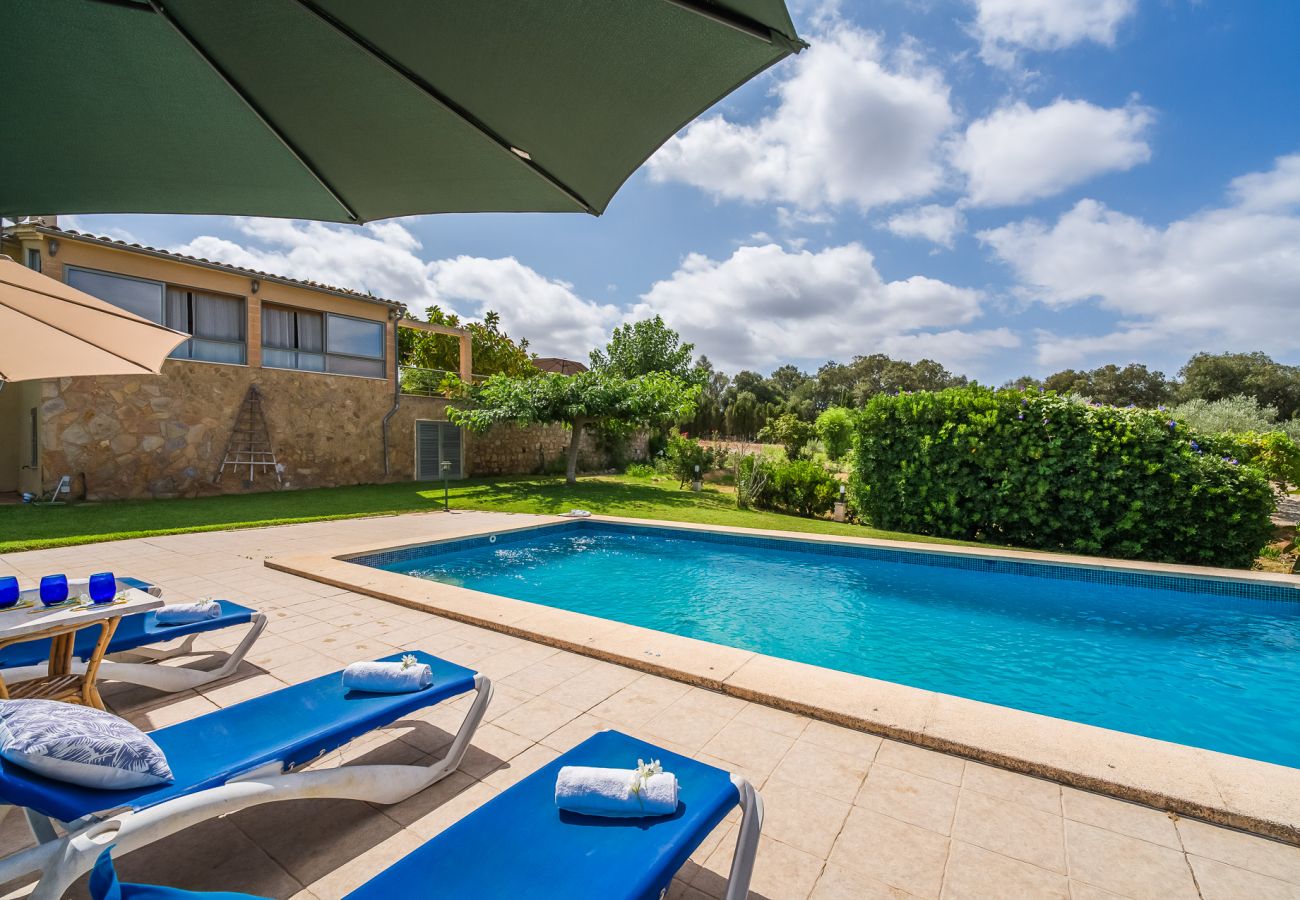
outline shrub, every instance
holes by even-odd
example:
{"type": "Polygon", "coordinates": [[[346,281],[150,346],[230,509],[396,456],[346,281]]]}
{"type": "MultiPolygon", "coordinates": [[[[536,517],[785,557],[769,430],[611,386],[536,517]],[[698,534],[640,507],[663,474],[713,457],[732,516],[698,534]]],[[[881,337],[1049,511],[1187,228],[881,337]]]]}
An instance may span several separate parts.
{"type": "Polygon", "coordinates": [[[850,411],[842,407],[831,407],[820,414],[817,418],[815,424],[816,431],[822,442],[827,456],[833,460],[842,459],[852,447],[852,439],[853,425],[850,411]]]}
{"type": "Polygon", "coordinates": [[[643,463],[634,463],[627,466],[625,470],[625,475],[635,478],[648,478],[653,477],[656,473],[654,465],[643,463]]]}
{"type": "Polygon", "coordinates": [[[802,456],[805,449],[817,435],[815,426],[792,413],[785,413],[767,423],[759,432],[757,437],[760,442],[782,444],[789,460],[795,460],[802,456]]]}
{"type": "Polygon", "coordinates": [[[681,487],[696,479],[696,466],[701,476],[716,468],[718,455],[710,448],[703,445],[697,440],[688,437],[675,430],[669,434],[665,456],[670,472],[679,478],[681,487]]]}
{"type": "Polygon", "coordinates": [[[939,392],[875,396],[858,417],[853,491],[863,514],[877,527],[948,537],[1121,557],[1234,566],[1248,566],[1270,535],[1273,497],[1265,475],[1249,465],[1236,465],[1202,446],[1193,433],[1161,412],[1085,405],[1048,393],[968,387],[939,392]]]}
{"type": "Polygon", "coordinates": [[[1206,450],[1257,469],[1271,481],[1284,487],[1288,484],[1300,484],[1300,446],[1284,432],[1275,430],[1266,432],[1225,433],[1206,438],[1202,442],[1206,450]]]}
{"type": "Polygon", "coordinates": [[[824,468],[808,460],[762,461],[757,463],[765,480],[761,490],[751,493],[750,502],[759,507],[779,510],[805,516],[818,516],[830,510],[838,494],[839,482],[824,468]]]}

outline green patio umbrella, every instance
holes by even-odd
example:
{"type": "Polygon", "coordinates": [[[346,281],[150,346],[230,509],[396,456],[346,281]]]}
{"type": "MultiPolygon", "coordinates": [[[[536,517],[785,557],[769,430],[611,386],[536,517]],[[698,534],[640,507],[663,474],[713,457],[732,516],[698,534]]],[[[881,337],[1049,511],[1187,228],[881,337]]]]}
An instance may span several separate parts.
{"type": "Polygon", "coordinates": [[[0,3],[0,57],[8,77],[0,96],[0,215],[136,212],[257,215],[348,222],[436,212],[501,211],[602,211],[625,179],[665,140],[715,101],[802,46],[782,0],[208,0],[5,0],[0,3]]]}

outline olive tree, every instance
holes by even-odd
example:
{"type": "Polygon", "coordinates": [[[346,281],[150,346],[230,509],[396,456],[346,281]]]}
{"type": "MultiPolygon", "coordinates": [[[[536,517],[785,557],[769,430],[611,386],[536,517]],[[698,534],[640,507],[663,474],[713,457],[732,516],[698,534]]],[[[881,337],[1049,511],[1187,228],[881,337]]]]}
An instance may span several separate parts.
{"type": "Polygon", "coordinates": [[[497,374],[464,392],[465,404],[449,408],[448,415],[453,422],[475,430],[483,430],[501,423],[530,424],[562,423],[572,429],[566,465],[567,483],[575,483],[579,447],[583,431],[588,428],[666,427],[687,420],[693,415],[700,388],[672,375],[657,372],[630,379],[601,369],[570,375],[548,374],[535,377],[520,377],[497,374]]]}

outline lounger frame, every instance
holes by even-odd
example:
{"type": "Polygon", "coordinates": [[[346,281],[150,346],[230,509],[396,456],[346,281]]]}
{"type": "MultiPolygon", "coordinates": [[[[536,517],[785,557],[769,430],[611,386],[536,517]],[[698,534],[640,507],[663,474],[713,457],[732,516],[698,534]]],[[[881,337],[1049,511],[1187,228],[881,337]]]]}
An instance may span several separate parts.
{"type": "Polygon", "coordinates": [[[737,789],[742,813],[741,823],[729,876],[725,900],[744,900],[748,897],[764,814],[763,798],[747,779],[732,772],[731,780],[737,789]]]}
{"type": "Polygon", "coordinates": [[[474,679],[475,698],[444,757],[429,765],[349,765],[306,771],[301,767],[287,771],[282,763],[273,762],[236,775],[221,786],[181,796],[138,810],[108,810],[61,825],[67,834],[60,836],[49,818],[24,809],[38,845],[0,859],[0,884],[41,872],[29,900],[57,900],[78,877],[90,871],[102,849],[113,843],[118,854],[130,852],[200,823],[266,803],[302,799],[350,799],[386,805],[400,802],[436,783],[459,767],[489,704],[493,689],[489,678],[477,673],[474,679]]]}
{"type": "MultiPolygon", "coordinates": [[[[256,611],[250,618],[248,631],[220,667],[208,670],[176,666],[160,666],[157,662],[195,653],[193,646],[198,636],[212,632],[199,632],[175,639],[181,642],[175,647],[156,649],[146,646],[112,655],[101,662],[97,674],[98,679],[126,682],[169,693],[173,693],[202,687],[230,676],[237,670],[267,625],[266,615],[256,611]]],[[[37,664],[0,670],[6,682],[15,683],[46,676],[47,664],[37,664]]],[[[88,664],[75,658],[69,671],[73,674],[83,674],[88,664]]]]}

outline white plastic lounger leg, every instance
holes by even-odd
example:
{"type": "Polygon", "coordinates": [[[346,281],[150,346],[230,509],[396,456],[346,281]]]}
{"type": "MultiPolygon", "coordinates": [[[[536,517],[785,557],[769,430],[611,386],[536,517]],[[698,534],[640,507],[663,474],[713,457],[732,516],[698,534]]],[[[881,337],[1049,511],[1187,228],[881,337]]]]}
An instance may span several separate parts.
{"type": "Polygon", "coordinates": [[[439,781],[459,766],[491,700],[492,686],[487,676],[475,675],[476,698],[465,717],[445,757],[431,765],[347,765],[334,768],[276,774],[253,774],[211,789],[176,798],[136,812],[129,811],[87,824],[64,838],[22,851],[0,860],[0,884],[38,871],[43,874],[28,900],[58,900],[69,885],[92,868],[99,853],[110,844],[116,844],[116,854],[125,854],[197,824],[269,802],[303,799],[351,799],[387,805],[400,802],[439,781]]]}
{"type": "MultiPolygon", "coordinates": [[[[179,666],[164,666],[153,663],[118,662],[107,658],[101,664],[97,674],[101,679],[131,683],[170,693],[198,688],[230,676],[236,671],[267,625],[265,614],[257,613],[251,617],[249,630],[220,667],[212,670],[195,669],[179,666]]],[[[4,679],[12,683],[46,676],[47,664],[4,669],[4,679]]],[[[87,664],[75,659],[70,670],[75,674],[84,673],[87,664]]],[[[181,654],[177,652],[160,655],[157,659],[168,659],[181,654]]]]}
{"type": "Polygon", "coordinates": [[[199,634],[191,634],[181,640],[180,644],[174,647],[160,648],[145,646],[110,656],[122,662],[158,662],[194,653],[194,644],[199,634]]]}
{"type": "Polygon", "coordinates": [[[743,777],[734,774],[730,777],[739,792],[742,811],[742,819],[729,877],[726,900],[745,900],[748,896],[750,883],[756,858],[764,812],[763,801],[756,789],[743,777]]]}

